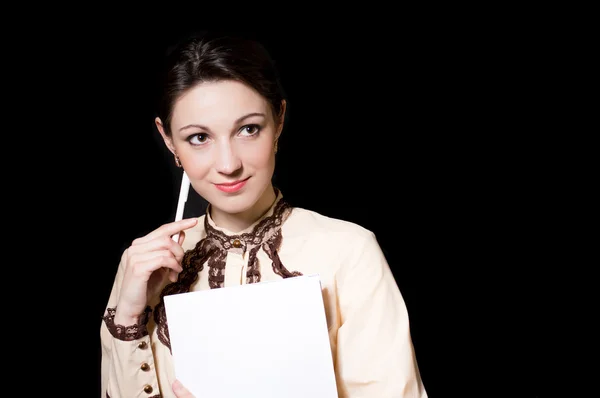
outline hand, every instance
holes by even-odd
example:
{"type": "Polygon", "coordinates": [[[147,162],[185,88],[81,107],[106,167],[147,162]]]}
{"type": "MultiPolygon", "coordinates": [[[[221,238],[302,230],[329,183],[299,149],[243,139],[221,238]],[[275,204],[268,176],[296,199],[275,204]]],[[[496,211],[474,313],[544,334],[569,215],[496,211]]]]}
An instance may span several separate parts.
{"type": "Polygon", "coordinates": [[[182,271],[181,262],[185,251],[181,246],[185,238],[184,230],[192,227],[197,224],[197,219],[193,218],[165,224],[141,238],[135,239],[125,253],[125,274],[122,282],[119,300],[116,308],[115,323],[125,325],[134,324],[143,312],[147,304],[149,296],[156,293],[158,289],[164,286],[167,277],[173,282],[177,281],[178,274],[182,271]],[[174,242],[171,237],[179,232],[178,242],[174,242]]]}
{"type": "Polygon", "coordinates": [[[180,381],[176,380],[175,381],[172,385],[172,387],[173,391],[177,398],[195,398],[193,394],[186,389],[181,383],[180,381]]]}

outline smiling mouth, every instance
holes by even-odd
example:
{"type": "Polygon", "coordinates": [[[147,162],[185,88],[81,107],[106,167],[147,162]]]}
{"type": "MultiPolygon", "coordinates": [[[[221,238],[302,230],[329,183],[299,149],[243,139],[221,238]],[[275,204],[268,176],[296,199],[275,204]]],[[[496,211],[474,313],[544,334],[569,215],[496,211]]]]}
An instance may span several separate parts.
{"type": "Polygon", "coordinates": [[[246,183],[250,177],[246,178],[246,179],[233,182],[229,183],[213,184],[215,185],[217,189],[221,190],[221,191],[229,193],[238,191],[245,186],[246,183]]]}

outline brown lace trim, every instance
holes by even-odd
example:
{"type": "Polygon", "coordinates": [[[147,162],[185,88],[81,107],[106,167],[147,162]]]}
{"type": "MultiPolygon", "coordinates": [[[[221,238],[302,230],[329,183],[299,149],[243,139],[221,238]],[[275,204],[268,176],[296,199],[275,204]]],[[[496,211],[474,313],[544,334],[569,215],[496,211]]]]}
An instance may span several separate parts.
{"type": "MultiPolygon", "coordinates": [[[[209,284],[211,288],[219,288],[224,286],[224,279],[225,259],[227,255],[227,251],[236,246],[244,253],[250,248],[246,278],[248,284],[260,282],[261,278],[257,256],[258,251],[262,247],[271,258],[271,252],[276,254],[276,250],[272,250],[268,251],[267,246],[280,245],[281,226],[293,209],[285,200],[281,199],[276,205],[271,216],[264,219],[254,227],[251,232],[242,234],[229,236],[211,226],[208,221],[208,216],[204,220],[204,225],[207,235],[206,239],[213,241],[216,247],[222,256],[209,260],[209,284]]],[[[292,276],[279,261],[274,261],[274,270],[278,275],[282,275],[292,276]]]]}
{"type": "Polygon", "coordinates": [[[257,254],[261,247],[272,261],[272,265],[274,272],[284,278],[302,275],[299,271],[289,272],[282,263],[277,252],[282,242],[281,226],[289,216],[293,208],[281,198],[275,206],[272,215],[263,219],[248,233],[230,236],[212,227],[205,216],[204,225],[207,236],[198,242],[195,247],[185,253],[182,262],[183,271],[179,275],[177,282],[168,284],[161,293],[160,302],[156,307],[154,313],[154,319],[157,326],[157,334],[160,341],[171,350],[168,328],[164,306],[164,296],[174,294],[189,292],[190,288],[196,281],[205,264],[209,267],[208,280],[211,289],[220,288],[224,286],[224,272],[226,264],[227,251],[232,248],[238,248],[245,253],[249,248],[248,269],[246,275],[247,283],[258,283],[261,279],[257,254]]]}
{"type": "Polygon", "coordinates": [[[143,314],[141,314],[136,324],[128,326],[118,325],[114,323],[114,319],[116,311],[116,307],[107,309],[107,314],[103,316],[103,319],[112,336],[123,341],[130,341],[138,339],[148,335],[147,324],[152,310],[150,306],[147,306],[143,314]]]}

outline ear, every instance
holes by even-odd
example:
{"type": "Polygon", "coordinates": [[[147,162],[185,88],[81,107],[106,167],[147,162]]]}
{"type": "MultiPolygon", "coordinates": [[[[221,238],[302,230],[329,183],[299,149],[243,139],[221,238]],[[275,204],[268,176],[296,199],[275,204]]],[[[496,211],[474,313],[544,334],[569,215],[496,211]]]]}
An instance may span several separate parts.
{"type": "Polygon", "coordinates": [[[286,108],[286,101],[282,99],[281,106],[281,110],[279,116],[278,114],[279,125],[278,125],[275,137],[276,141],[277,140],[281,134],[283,127],[285,118],[286,108]]]}
{"type": "Polygon", "coordinates": [[[165,130],[162,122],[160,118],[156,116],[155,120],[155,124],[158,130],[162,137],[165,144],[170,151],[174,154],[176,153],[175,149],[173,145],[172,138],[168,136],[165,132],[165,130]]]}

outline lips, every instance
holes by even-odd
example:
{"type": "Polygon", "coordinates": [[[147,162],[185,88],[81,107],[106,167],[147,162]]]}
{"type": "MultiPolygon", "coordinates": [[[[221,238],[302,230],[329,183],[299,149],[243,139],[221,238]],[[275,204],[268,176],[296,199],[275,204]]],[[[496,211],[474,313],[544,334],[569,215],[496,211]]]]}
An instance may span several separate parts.
{"type": "Polygon", "coordinates": [[[224,192],[230,193],[238,191],[244,187],[249,178],[249,177],[245,179],[232,182],[225,183],[215,184],[216,188],[224,192]]]}

